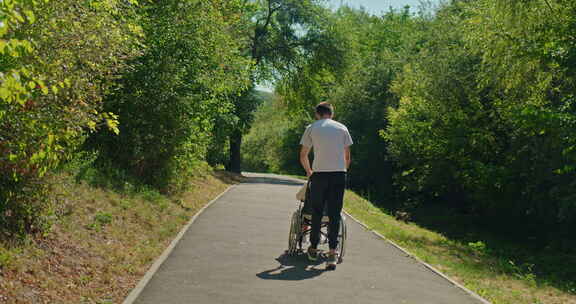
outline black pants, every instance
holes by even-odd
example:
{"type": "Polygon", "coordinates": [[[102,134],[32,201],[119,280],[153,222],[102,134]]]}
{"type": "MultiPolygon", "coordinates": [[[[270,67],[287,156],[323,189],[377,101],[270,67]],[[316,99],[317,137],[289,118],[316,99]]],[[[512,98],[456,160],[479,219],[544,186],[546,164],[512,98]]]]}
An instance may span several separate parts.
{"type": "Polygon", "coordinates": [[[315,172],[310,178],[310,198],[312,218],[312,224],[310,238],[312,248],[317,248],[320,238],[321,221],[324,213],[324,208],[327,208],[326,213],[329,218],[328,234],[329,246],[330,249],[336,249],[338,242],[339,227],[341,218],[341,213],[343,206],[343,199],[346,181],[346,172],[315,172]]]}

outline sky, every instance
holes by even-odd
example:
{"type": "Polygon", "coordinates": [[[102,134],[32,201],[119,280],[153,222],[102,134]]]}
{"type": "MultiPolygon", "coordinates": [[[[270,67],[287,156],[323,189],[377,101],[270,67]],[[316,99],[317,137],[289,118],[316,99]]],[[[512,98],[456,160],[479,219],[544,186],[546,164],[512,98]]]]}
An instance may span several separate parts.
{"type": "MultiPolygon", "coordinates": [[[[414,9],[419,8],[420,0],[329,0],[331,7],[336,8],[342,4],[340,3],[346,4],[352,7],[358,7],[363,6],[369,11],[374,14],[380,14],[389,10],[390,6],[396,9],[400,9],[409,4],[414,9]]],[[[435,3],[439,3],[439,0],[432,0],[431,2],[435,3]]]]}

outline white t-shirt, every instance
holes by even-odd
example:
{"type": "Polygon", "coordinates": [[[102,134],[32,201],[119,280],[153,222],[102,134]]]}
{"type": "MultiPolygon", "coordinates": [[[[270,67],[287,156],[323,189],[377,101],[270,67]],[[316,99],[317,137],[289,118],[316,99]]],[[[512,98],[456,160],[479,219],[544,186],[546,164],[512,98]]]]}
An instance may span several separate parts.
{"type": "Polygon", "coordinates": [[[315,122],[307,127],[301,139],[300,144],[307,147],[312,147],[314,152],[314,159],[312,169],[315,172],[346,172],[346,166],[344,148],[354,144],[348,130],[344,125],[331,119],[323,119],[315,122]]]}

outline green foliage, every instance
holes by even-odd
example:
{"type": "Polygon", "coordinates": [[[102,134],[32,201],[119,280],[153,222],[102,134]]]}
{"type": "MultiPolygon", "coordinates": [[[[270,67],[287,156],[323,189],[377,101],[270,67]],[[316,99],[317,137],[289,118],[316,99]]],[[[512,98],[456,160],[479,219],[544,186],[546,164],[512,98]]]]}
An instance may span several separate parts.
{"type": "Polygon", "coordinates": [[[223,165],[229,169],[231,161],[230,157],[231,145],[234,136],[238,137],[248,133],[251,128],[254,121],[257,108],[265,102],[273,97],[266,95],[266,92],[258,91],[253,87],[233,99],[234,106],[234,110],[218,117],[215,125],[217,126],[212,133],[212,143],[209,148],[208,155],[208,161],[212,166],[223,165]]]}
{"type": "MultiPolygon", "coordinates": [[[[255,65],[255,69],[251,77],[253,85],[258,82],[267,82],[280,79],[295,72],[305,62],[325,48],[320,47],[326,42],[324,20],[328,15],[328,10],[322,6],[322,0],[259,0],[251,2],[245,8],[245,12],[251,22],[248,30],[243,33],[249,40],[249,55],[255,65]]],[[[235,118],[227,121],[233,123],[227,126],[230,146],[230,161],[226,163],[229,170],[238,173],[242,172],[241,157],[242,137],[249,129],[253,120],[253,114],[259,104],[259,100],[253,97],[253,89],[249,89],[234,100],[235,118]]]]}
{"type": "Polygon", "coordinates": [[[342,9],[340,15],[342,19],[338,24],[344,29],[355,28],[358,33],[348,36],[354,49],[350,51],[349,65],[336,84],[329,99],[336,106],[336,119],[347,125],[354,139],[354,161],[349,173],[351,185],[371,193],[374,199],[391,198],[394,193],[391,186],[391,182],[394,166],[389,160],[387,143],[380,138],[379,131],[388,127],[387,110],[398,103],[398,97],[390,91],[390,87],[401,71],[405,58],[412,54],[414,31],[420,20],[410,16],[408,10],[396,12],[392,11],[380,17],[370,16],[366,13],[342,9]]]}
{"type": "Polygon", "coordinates": [[[468,245],[470,248],[478,254],[485,254],[487,250],[486,244],[485,243],[481,241],[476,241],[478,242],[469,242],[468,245]]]}
{"type": "MultiPolygon", "coordinates": [[[[39,87],[41,80],[39,76],[34,75],[25,59],[34,52],[33,45],[28,41],[16,38],[15,31],[26,23],[32,22],[34,18],[32,10],[34,6],[31,2],[18,1],[14,2],[1,2],[0,7],[1,11],[0,52],[0,70],[3,80],[0,86],[0,169],[2,173],[0,177],[0,228],[18,232],[30,229],[38,222],[31,218],[35,211],[43,208],[42,204],[34,204],[29,201],[45,189],[41,186],[23,188],[28,184],[32,184],[31,180],[40,174],[33,166],[46,156],[45,151],[38,151],[32,164],[32,156],[24,151],[28,143],[24,138],[20,143],[11,139],[16,128],[21,124],[18,118],[22,116],[30,99],[35,95],[48,94],[47,90],[39,87]],[[21,11],[28,12],[26,18],[21,15],[21,11]],[[30,159],[31,164],[26,163],[26,157],[30,159]]],[[[35,123],[29,119],[28,126],[35,123]]]]}
{"type": "Polygon", "coordinates": [[[113,218],[111,214],[107,213],[98,213],[94,216],[94,220],[102,225],[105,225],[111,223],[113,218]]]}
{"type": "Polygon", "coordinates": [[[206,162],[240,171],[240,146],[244,140],[243,158],[248,169],[299,174],[298,141],[305,126],[312,121],[312,109],[317,102],[329,100],[336,106],[336,119],[348,126],[355,141],[350,175],[353,185],[381,201],[395,200],[408,209],[441,201],[451,202],[449,208],[480,215],[505,215],[520,221],[547,224],[551,232],[569,234],[576,224],[576,137],[573,132],[576,127],[576,4],[559,0],[535,1],[486,0],[450,2],[433,12],[414,14],[407,9],[376,16],[347,7],[331,13],[319,0],[225,0],[145,1],[101,0],[81,1],[13,0],[0,3],[0,230],[10,235],[44,230],[54,217],[54,208],[46,198],[46,175],[65,164],[93,185],[143,193],[154,203],[159,193],[181,192],[190,176],[205,172],[206,162]],[[256,83],[275,82],[278,91],[273,101],[254,90],[256,83]],[[87,147],[91,153],[78,152],[87,147]]]}
{"type": "Polygon", "coordinates": [[[0,70],[3,81],[0,85],[0,230],[16,233],[40,231],[47,227],[52,208],[45,198],[47,189],[45,175],[69,162],[65,167],[75,169],[80,177],[95,185],[130,191],[145,184],[165,192],[179,191],[185,186],[188,176],[204,173],[208,147],[214,142],[216,149],[222,149],[223,134],[216,124],[220,121],[241,121],[234,112],[239,95],[250,87],[253,63],[247,53],[252,12],[256,4],[245,1],[197,0],[164,2],[111,0],[71,1],[20,1],[0,2],[0,70]],[[79,150],[86,147],[94,151],[86,160],[79,150]],[[82,146],[88,136],[88,145],[82,146]]]}
{"type": "Polygon", "coordinates": [[[231,99],[248,85],[249,61],[240,52],[245,42],[229,29],[235,25],[235,16],[241,13],[234,11],[234,4],[222,1],[201,1],[191,0],[147,4],[141,10],[145,49],[142,55],[131,63],[133,69],[124,75],[120,82],[122,87],[106,99],[106,110],[120,115],[120,134],[115,136],[109,132],[102,132],[91,141],[92,146],[101,150],[102,160],[110,160],[143,182],[166,192],[174,192],[182,190],[187,180],[204,161],[217,118],[225,116],[233,110],[231,99]]]}
{"type": "MultiPolygon", "coordinates": [[[[440,18],[429,24],[428,35],[430,40],[424,44],[418,55],[418,60],[409,62],[398,80],[394,85],[393,90],[401,99],[397,108],[391,108],[389,117],[390,125],[385,136],[391,142],[390,151],[399,165],[401,172],[397,177],[403,190],[413,194],[424,193],[423,200],[443,195],[462,203],[468,193],[456,180],[460,178],[466,179],[472,183],[477,182],[476,178],[471,178],[466,170],[475,165],[471,158],[495,159],[491,139],[495,138],[497,121],[489,119],[490,100],[483,101],[472,73],[478,68],[480,59],[470,54],[470,50],[463,45],[461,19],[457,17],[440,18]],[[492,124],[485,130],[481,130],[477,127],[485,123],[492,124]]],[[[449,12],[438,12],[450,16],[449,12]]]]}
{"type": "MultiPolygon", "coordinates": [[[[336,106],[335,119],[347,125],[354,139],[354,160],[350,172],[350,179],[353,185],[367,192],[390,195],[392,171],[392,165],[387,158],[387,143],[380,138],[379,131],[387,127],[387,108],[397,104],[397,96],[390,91],[389,87],[400,72],[408,56],[413,53],[415,42],[419,37],[416,31],[420,19],[410,15],[407,10],[390,12],[380,17],[372,16],[366,12],[343,7],[329,19],[329,31],[324,36],[331,43],[326,43],[316,57],[306,62],[299,72],[283,79],[279,87],[279,92],[290,106],[289,112],[295,117],[311,117],[313,106],[322,101],[329,101],[336,106]],[[330,52],[337,56],[326,56],[330,52]]],[[[291,138],[291,144],[297,143],[296,136],[291,138]]],[[[297,132],[301,133],[303,129],[301,124],[297,132]]],[[[296,155],[289,160],[297,160],[296,155]]]]}
{"type": "Polygon", "coordinates": [[[552,240],[552,235],[568,237],[576,222],[576,171],[574,166],[576,114],[574,100],[576,61],[576,5],[562,1],[528,1],[483,0],[479,1],[455,1],[441,6],[431,14],[424,11],[414,15],[407,10],[391,11],[380,16],[373,16],[361,10],[342,8],[326,18],[317,31],[326,43],[299,63],[297,70],[284,76],[277,86],[286,118],[278,126],[263,122],[267,120],[277,122],[270,108],[262,108],[253,131],[248,137],[249,158],[254,167],[282,172],[298,168],[297,143],[306,121],[310,122],[313,105],[326,100],[336,105],[336,119],[347,125],[355,141],[350,175],[353,186],[391,208],[416,208],[421,204],[428,204],[469,214],[508,217],[520,224],[534,222],[548,228],[550,236],[540,236],[552,240]],[[327,56],[331,51],[338,56],[327,56]]]}
{"type": "Polygon", "coordinates": [[[404,170],[399,179],[404,189],[468,203],[473,211],[488,213],[501,213],[554,225],[570,225],[576,215],[573,187],[576,181],[572,166],[573,158],[575,110],[573,105],[574,77],[573,45],[574,27],[573,7],[557,10],[561,2],[532,2],[519,6],[510,2],[487,0],[447,7],[441,11],[429,34],[433,38],[419,55],[419,59],[406,66],[401,80],[395,85],[394,90],[402,99],[398,108],[390,111],[390,125],[385,135],[392,144],[391,151],[404,170]]]}
{"type": "Polygon", "coordinates": [[[115,129],[115,115],[100,112],[102,95],[112,86],[115,73],[123,69],[122,60],[133,55],[133,37],[136,30],[125,20],[132,10],[132,6],[122,1],[113,0],[82,2],[70,1],[3,1],[0,5],[2,26],[0,32],[0,70],[3,79],[0,90],[0,229],[10,232],[17,233],[42,230],[49,215],[50,206],[44,197],[46,189],[44,175],[69,158],[82,142],[86,133],[103,125],[115,129]]]}
{"type": "Polygon", "coordinates": [[[299,147],[296,143],[300,141],[301,132],[307,123],[301,119],[297,121],[293,120],[288,115],[286,105],[283,105],[281,100],[274,96],[264,102],[257,112],[254,123],[248,134],[244,137],[244,148],[242,151],[243,162],[245,170],[252,172],[270,172],[294,174],[300,174],[301,170],[298,159],[298,151],[299,147]]]}
{"type": "Polygon", "coordinates": [[[309,58],[318,45],[323,43],[323,21],[327,16],[328,10],[321,5],[324,0],[257,0],[255,4],[255,9],[251,17],[255,22],[252,33],[250,33],[251,40],[251,56],[257,65],[257,80],[268,80],[277,78],[287,72],[291,72],[304,59],[309,58]]]}

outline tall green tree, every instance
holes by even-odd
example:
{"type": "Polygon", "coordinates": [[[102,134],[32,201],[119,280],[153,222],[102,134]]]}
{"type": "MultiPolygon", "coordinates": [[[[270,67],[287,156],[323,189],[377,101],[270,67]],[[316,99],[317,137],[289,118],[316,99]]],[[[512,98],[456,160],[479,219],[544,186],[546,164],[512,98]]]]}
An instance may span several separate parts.
{"type": "Polygon", "coordinates": [[[178,191],[187,185],[186,181],[205,160],[212,130],[217,117],[231,111],[233,107],[230,98],[247,87],[249,83],[250,62],[241,52],[245,42],[237,32],[245,17],[239,9],[240,1],[227,1],[173,0],[167,1],[146,3],[140,8],[141,21],[144,34],[143,44],[144,48],[143,54],[132,63],[133,69],[120,80],[121,88],[109,96],[106,107],[110,112],[116,113],[120,116],[119,136],[103,133],[94,139],[93,146],[101,150],[103,161],[110,160],[143,182],[154,186],[165,192],[178,191]]]}
{"type": "Polygon", "coordinates": [[[254,97],[253,89],[256,83],[277,80],[283,75],[291,73],[316,51],[321,43],[324,32],[323,23],[328,11],[322,4],[324,0],[244,0],[246,10],[253,22],[245,34],[251,40],[245,53],[253,62],[256,68],[251,77],[253,85],[251,89],[246,91],[239,97],[234,99],[236,119],[230,129],[230,157],[228,169],[234,172],[241,172],[241,155],[242,137],[248,131],[253,119],[253,114],[260,101],[254,97]]]}

